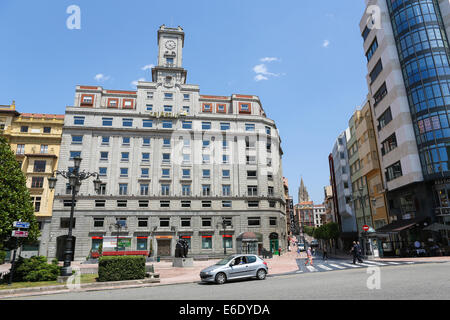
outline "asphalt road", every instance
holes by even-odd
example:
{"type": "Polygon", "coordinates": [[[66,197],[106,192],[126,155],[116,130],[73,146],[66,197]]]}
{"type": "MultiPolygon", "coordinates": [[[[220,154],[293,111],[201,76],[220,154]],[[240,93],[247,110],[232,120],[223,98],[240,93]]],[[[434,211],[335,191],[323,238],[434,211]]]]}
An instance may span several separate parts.
{"type": "Polygon", "coordinates": [[[445,300],[450,299],[450,262],[445,263],[431,263],[412,265],[390,266],[384,266],[380,268],[379,289],[369,289],[367,283],[376,288],[377,282],[373,280],[374,274],[367,272],[372,269],[359,268],[328,272],[316,272],[268,277],[265,281],[250,280],[230,282],[222,285],[195,283],[159,286],[143,288],[71,293],[25,297],[19,299],[45,300],[49,299],[56,300],[189,300],[298,300],[306,299],[345,300],[357,300],[361,299],[374,300],[388,300],[392,299],[407,300],[445,300]]]}

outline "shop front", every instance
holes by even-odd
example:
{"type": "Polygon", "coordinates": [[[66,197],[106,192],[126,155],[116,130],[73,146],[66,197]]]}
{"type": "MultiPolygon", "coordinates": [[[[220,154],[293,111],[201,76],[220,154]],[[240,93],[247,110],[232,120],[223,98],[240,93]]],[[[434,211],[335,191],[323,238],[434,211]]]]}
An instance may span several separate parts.
{"type": "Polygon", "coordinates": [[[252,254],[258,254],[258,246],[259,240],[257,235],[253,232],[244,232],[239,235],[236,239],[237,247],[237,253],[252,254]]]}

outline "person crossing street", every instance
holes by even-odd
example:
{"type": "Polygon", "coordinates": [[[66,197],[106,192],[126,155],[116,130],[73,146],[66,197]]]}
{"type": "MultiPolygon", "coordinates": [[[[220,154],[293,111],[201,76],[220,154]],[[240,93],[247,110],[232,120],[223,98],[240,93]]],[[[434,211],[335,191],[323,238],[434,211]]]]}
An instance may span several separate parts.
{"type": "Polygon", "coordinates": [[[311,251],[311,249],[309,246],[306,253],[307,253],[307,259],[305,263],[305,267],[308,263],[312,266],[313,266],[313,259],[311,251]]]}
{"type": "Polygon", "coordinates": [[[350,253],[352,253],[353,257],[353,264],[356,264],[356,260],[358,260],[359,263],[361,263],[363,262],[360,257],[358,253],[358,246],[356,242],[357,241],[353,241],[352,250],[351,248],[350,253]]]}

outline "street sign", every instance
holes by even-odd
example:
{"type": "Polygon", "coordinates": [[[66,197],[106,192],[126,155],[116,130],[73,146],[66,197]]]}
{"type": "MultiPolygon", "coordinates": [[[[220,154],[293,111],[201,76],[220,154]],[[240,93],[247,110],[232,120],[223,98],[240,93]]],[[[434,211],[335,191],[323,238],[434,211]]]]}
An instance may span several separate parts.
{"type": "Polygon", "coordinates": [[[368,231],[369,230],[369,226],[368,225],[364,225],[363,228],[364,231],[368,231]]]}
{"type": "Polygon", "coordinates": [[[12,231],[12,236],[15,237],[28,237],[28,231],[12,231]]]}
{"type": "Polygon", "coordinates": [[[30,227],[30,223],[27,222],[15,221],[13,225],[14,227],[19,228],[24,228],[26,229],[30,227]]]}

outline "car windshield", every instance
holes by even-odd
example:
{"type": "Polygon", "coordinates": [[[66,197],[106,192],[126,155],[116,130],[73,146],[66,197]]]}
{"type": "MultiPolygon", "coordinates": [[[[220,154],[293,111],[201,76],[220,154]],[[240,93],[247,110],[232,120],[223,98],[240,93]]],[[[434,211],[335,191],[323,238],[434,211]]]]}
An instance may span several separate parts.
{"type": "Polygon", "coordinates": [[[223,259],[216,263],[216,265],[225,265],[229,262],[234,258],[233,256],[229,256],[229,257],[223,259]]]}

